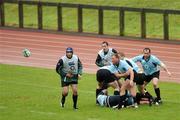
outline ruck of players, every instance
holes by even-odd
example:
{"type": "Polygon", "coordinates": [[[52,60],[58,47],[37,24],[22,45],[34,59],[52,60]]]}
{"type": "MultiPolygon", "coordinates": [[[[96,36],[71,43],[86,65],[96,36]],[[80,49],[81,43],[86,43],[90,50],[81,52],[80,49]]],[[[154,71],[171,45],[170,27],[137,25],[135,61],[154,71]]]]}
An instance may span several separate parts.
{"type": "MultiPolygon", "coordinates": [[[[142,54],[129,58],[126,57],[125,53],[122,52],[110,47],[108,42],[105,41],[101,43],[102,49],[98,53],[95,63],[98,67],[96,74],[96,80],[97,84],[96,91],[96,97],[95,102],[97,105],[116,109],[120,109],[128,107],[138,108],[142,104],[146,104],[152,106],[153,104],[158,105],[162,104],[162,100],[161,95],[159,84],[160,68],[166,71],[169,76],[171,76],[171,74],[164,63],[160,60],[154,55],[152,53],[151,49],[147,47],[142,50],[142,54]],[[146,87],[150,83],[152,83],[155,93],[153,97],[146,87]],[[111,95],[109,90],[110,86],[114,91],[111,95]]],[[[77,85],[80,78],[82,74],[82,64],[78,56],[74,55],[74,52],[72,48],[66,48],[66,54],[61,58],[57,64],[56,68],[56,72],[60,75],[62,90],[60,101],[60,104],[64,109],[65,105],[65,100],[69,90],[69,86],[71,86],[73,94],[72,96],[73,100],[73,108],[78,109],[77,105],[78,95],[77,85]]]]}

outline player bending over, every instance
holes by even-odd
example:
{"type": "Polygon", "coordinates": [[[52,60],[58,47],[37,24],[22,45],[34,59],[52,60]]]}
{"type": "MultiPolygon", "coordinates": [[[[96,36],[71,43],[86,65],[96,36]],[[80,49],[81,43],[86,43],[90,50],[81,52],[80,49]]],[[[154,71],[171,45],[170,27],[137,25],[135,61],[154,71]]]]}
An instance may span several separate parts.
{"type": "Polygon", "coordinates": [[[114,69],[115,69],[119,72],[115,73],[116,77],[121,78],[125,78],[125,80],[121,87],[120,92],[120,93],[122,100],[125,100],[126,98],[125,93],[126,95],[126,90],[130,91],[130,93],[133,97],[134,101],[134,107],[137,108],[138,108],[138,106],[136,100],[136,83],[140,82],[138,81],[139,77],[137,73],[134,70],[133,72],[133,68],[127,64],[124,60],[120,60],[120,58],[118,54],[116,54],[112,56],[112,61],[114,69]]]}
{"type": "Polygon", "coordinates": [[[110,85],[113,89],[114,87],[114,95],[119,95],[119,85],[117,81],[118,78],[114,75],[114,71],[113,71],[114,69],[112,65],[108,66],[101,67],[97,72],[96,75],[96,79],[98,83],[98,85],[96,91],[96,99],[97,97],[97,96],[102,90],[107,89],[110,85]]]}
{"type": "Polygon", "coordinates": [[[78,80],[81,76],[82,72],[82,65],[80,60],[77,55],[74,55],[73,53],[73,49],[70,47],[69,46],[66,50],[66,55],[65,55],[62,57],[61,58],[57,64],[56,68],[56,72],[60,75],[61,79],[62,93],[61,106],[64,107],[66,96],[68,95],[69,87],[70,86],[71,86],[73,94],[72,99],[73,97],[73,104],[74,102],[73,107],[74,109],[78,109],[77,107],[77,103],[78,95],[77,88],[78,80]]]}

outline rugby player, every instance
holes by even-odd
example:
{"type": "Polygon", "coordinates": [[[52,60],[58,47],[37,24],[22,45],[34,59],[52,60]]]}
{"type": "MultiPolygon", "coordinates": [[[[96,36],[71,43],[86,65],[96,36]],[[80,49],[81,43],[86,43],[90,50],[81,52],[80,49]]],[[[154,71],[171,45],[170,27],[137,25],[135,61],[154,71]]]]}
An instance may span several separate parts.
{"type": "MultiPolygon", "coordinates": [[[[106,89],[110,86],[114,88],[114,95],[119,95],[119,89],[120,91],[119,85],[117,81],[118,78],[114,75],[115,71],[113,70],[115,70],[111,64],[110,66],[106,66],[102,67],[97,71],[96,75],[96,79],[98,83],[98,86],[96,90],[96,99],[97,97],[97,96],[102,90],[106,89]]],[[[97,100],[96,103],[98,104],[97,100]]]]}
{"type": "Polygon", "coordinates": [[[105,41],[103,42],[102,43],[102,51],[101,49],[98,53],[98,56],[97,56],[95,64],[99,67],[101,67],[106,66],[111,64],[111,58],[113,54],[117,53],[118,52],[114,49],[109,47],[109,43],[105,41]]]}
{"type": "Polygon", "coordinates": [[[113,73],[117,76],[115,77],[122,78],[122,77],[125,78],[125,82],[122,85],[120,91],[121,99],[123,102],[126,98],[125,93],[126,95],[126,90],[130,90],[129,91],[133,98],[134,102],[134,107],[137,108],[138,108],[138,106],[136,100],[136,83],[138,79],[138,76],[136,72],[134,72],[132,67],[127,64],[124,60],[120,60],[119,54],[114,54],[112,57],[112,61],[114,69],[115,69],[119,72],[113,73]]]}
{"type": "Polygon", "coordinates": [[[62,98],[60,102],[61,106],[64,107],[65,101],[68,94],[69,88],[69,86],[71,86],[73,94],[72,99],[73,97],[73,107],[74,109],[78,109],[77,107],[78,93],[77,89],[78,79],[81,78],[82,72],[82,64],[80,60],[77,55],[73,54],[73,49],[70,47],[69,46],[66,50],[66,55],[62,56],[58,63],[57,62],[56,71],[60,76],[61,78],[62,94],[62,98]]]}
{"type": "Polygon", "coordinates": [[[157,97],[155,101],[155,102],[159,104],[160,103],[162,103],[160,94],[160,90],[158,84],[160,72],[159,66],[163,68],[167,73],[170,77],[171,75],[171,74],[164,63],[157,58],[156,56],[151,54],[151,49],[149,48],[144,48],[143,50],[143,54],[135,57],[132,60],[135,62],[140,62],[142,66],[145,76],[145,83],[144,87],[145,86],[152,80],[153,85],[154,89],[155,92],[157,97]]]}
{"type": "MultiPolygon", "coordinates": [[[[102,91],[98,94],[97,101],[98,101],[100,106],[102,106],[114,108],[118,108],[120,103],[121,99],[120,95],[114,95],[110,96],[106,95],[106,91],[104,90],[102,91]]],[[[126,94],[126,98],[125,102],[124,102],[120,105],[124,105],[122,106],[127,107],[133,105],[134,103],[133,99],[130,94],[126,94]]]]}

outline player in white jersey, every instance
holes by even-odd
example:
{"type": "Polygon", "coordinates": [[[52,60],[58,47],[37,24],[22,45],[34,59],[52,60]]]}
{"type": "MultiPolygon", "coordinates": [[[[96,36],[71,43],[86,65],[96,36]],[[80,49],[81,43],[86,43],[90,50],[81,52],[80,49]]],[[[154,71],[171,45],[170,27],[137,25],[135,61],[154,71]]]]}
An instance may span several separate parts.
{"type": "Polygon", "coordinates": [[[95,64],[99,67],[101,67],[106,66],[111,64],[111,58],[113,54],[117,53],[118,52],[114,49],[109,47],[109,43],[105,41],[103,42],[102,43],[102,51],[101,49],[98,53],[98,56],[97,56],[95,64]]]}
{"type": "Polygon", "coordinates": [[[74,109],[77,109],[77,103],[78,95],[77,88],[78,80],[81,76],[82,72],[82,65],[80,60],[77,55],[74,55],[73,53],[73,49],[70,47],[69,46],[66,50],[66,55],[65,55],[62,57],[61,58],[57,64],[56,68],[56,72],[60,75],[61,81],[61,85],[63,89],[62,88],[62,93],[61,106],[64,107],[65,101],[66,96],[68,95],[69,87],[70,86],[71,86],[73,94],[72,98],[73,98],[74,105],[73,106],[74,109]]]}

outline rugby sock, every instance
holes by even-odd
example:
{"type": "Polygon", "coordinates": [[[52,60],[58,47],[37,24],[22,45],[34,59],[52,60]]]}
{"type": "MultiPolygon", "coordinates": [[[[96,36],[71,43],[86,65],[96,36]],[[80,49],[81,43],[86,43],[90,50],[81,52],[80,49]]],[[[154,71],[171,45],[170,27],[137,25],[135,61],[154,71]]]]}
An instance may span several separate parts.
{"type": "Polygon", "coordinates": [[[155,88],[155,92],[157,97],[157,99],[161,99],[160,94],[160,89],[159,88],[155,88]]]}
{"type": "Polygon", "coordinates": [[[115,90],[114,93],[114,95],[119,95],[120,94],[119,91],[115,90]]]}
{"type": "Polygon", "coordinates": [[[101,89],[96,89],[96,104],[98,104],[97,98],[98,94],[103,90],[101,89]]]}
{"type": "Polygon", "coordinates": [[[144,96],[148,98],[152,98],[152,96],[149,92],[145,92],[145,95],[144,96]]]}
{"type": "Polygon", "coordinates": [[[136,97],[133,97],[134,103],[137,103],[137,101],[136,97]]]}
{"type": "Polygon", "coordinates": [[[64,105],[66,97],[67,96],[62,95],[62,97],[61,101],[62,105],[64,105]]]}
{"type": "Polygon", "coordinates": [[[73,95],[73,100],[74,106],[73,104],[74,109],[77,109],[77,103],[78,95],[73,95]]]}

